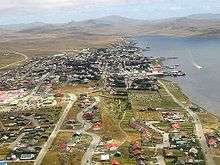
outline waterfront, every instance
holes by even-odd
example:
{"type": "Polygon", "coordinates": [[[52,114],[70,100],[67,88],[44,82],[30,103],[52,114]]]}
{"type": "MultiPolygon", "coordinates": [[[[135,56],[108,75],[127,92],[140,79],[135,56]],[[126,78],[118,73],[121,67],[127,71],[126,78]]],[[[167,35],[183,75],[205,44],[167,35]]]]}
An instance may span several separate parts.
{"type": "Polygon", "coordinates": [[[183,71],[187,73],[186,77],[171,79],[177,82],[183,90],[193,101],[202,106],[206,108],[207,110],[220,116],[220,85],[220,71],[219,67],[220,57],[219,53],[220,51],[220,39],[200,38],[186,38],[172,37],[150,36],[146,36],[144,37],[139,37],[135,38],[138,42],[140,46],[144,46],[149,45],[152,50],[145,52],[145,56],[155,56],[170,57],[174,56],[178,57],[178,60],[172,60],[166,61],[170,64],[180,64],[183,70],[183,71]]]}

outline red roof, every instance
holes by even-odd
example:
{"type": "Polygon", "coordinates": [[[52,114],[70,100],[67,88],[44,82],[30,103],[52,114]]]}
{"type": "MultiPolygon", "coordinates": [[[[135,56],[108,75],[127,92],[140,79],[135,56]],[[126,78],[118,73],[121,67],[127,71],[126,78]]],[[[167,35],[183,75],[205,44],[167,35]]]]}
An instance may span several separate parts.
{"type": "Polygon", "coordinates": [[[137,141],[133,143],[132,146],[132,150],[141,149],[141,146],[139,142],[137,141]]]}
{"type": "Polygon", "coordinates": [[[133,150],[132,153],[134,156],[140,155],[141,154],[141,150],[139,149],[135,149],[137,150],[133,150]]]}
{"type": "Polygon", "coordinates": [[[97,123],[95,123],[92,127],[93,130],[97,130],[101,129],[101,123],[99,122],[97,123]]]}
{"type": "Polygon", "coordinates": [[[171,126],[173,129],[179,129],[180,127],[179,123],[172,123],[171,126]]]}
{"type": "Polygon", "coordinates": [[[112,160],[111,163],[111,165],[119,165],[119,162],[115,160],[112,160]]]}
{"type": "Polygon", "coordinates": [[[106,148],[109,150],[115,150],[119,147],[118,146],[117,144],[109,143],[111,144],[106,144],[106,148]]]}
{"type": "Polygon", "coordinates": [[[213,138],[212,138],[208,140],[208,144],[211,145],[215,145],[217,142],[217,140],[213,138]]]}

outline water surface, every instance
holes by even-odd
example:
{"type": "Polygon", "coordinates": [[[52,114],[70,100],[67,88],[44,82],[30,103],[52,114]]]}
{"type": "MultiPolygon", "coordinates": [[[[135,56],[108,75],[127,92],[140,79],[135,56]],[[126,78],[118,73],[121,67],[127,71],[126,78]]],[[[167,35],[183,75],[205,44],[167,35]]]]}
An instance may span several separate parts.
{"type": "Polygon", "coordinates": [[[179,78],[175,79],[179,84],[183,90],[193,101],[207,109],[207,110],[220,116],[220,39],[208,38],[186,38],[172,37],[150,36],[144,36],[135,38],[142,47],[147,45],[151,46],[151,51],[145,53],[145,55],[150,56],[155,56],[168,57],[177,56],[179,60],[169,60],[168,62],[171,64],[180,64],[183,71],[187,73],[187,77],[179,78]]]}

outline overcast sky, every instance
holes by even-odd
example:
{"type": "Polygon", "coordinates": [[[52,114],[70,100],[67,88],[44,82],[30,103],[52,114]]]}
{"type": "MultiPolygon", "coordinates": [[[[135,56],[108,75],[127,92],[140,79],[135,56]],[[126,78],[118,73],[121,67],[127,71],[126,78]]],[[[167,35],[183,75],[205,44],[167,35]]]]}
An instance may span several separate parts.
{"type": "Polygon", "coordinates": [[[184,16],[192,14],[205,13],[220,13],[220,0],[0,0],[0,24],[15,24],[19,23],[40,22],[47,22],[51,23],[60,22],[66,22],[74,20],[81,20],[100,17],[108,15],[119,15],[131,18],[144,19],[150,20],[155,19],[159,19],[171,17],[175,17],[184,16]]]}

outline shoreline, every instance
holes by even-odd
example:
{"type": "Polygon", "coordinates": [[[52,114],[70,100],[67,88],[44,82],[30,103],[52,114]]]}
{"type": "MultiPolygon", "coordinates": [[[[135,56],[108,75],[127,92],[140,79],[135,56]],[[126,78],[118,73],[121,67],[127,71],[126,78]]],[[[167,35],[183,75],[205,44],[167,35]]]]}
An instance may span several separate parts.
{"type": "Polygon", "coordinates": [[[192,38],[197,39],[220,39],[220,36],[214,36],[198,35],[186,35],[170,34],[139,34],[137,35],[132,36],[134,37],[128,37],[131,38],[148,37],[158,37],[173,38],[177,38],[188,39],[192,38]]]}
{"type": "Polygon", "coordinates": [[[220,117],[220,111],[219,113],[220,104],[218,103],[219,93],[219,88],[217,84],[219,84],[219,78],[216,78],[213,72],[218,65],[216,62],[219,59],[216,47],[220,41],[219,39],[195,37],[191,39],[187,38],[163,36],[157,35],[156,37],[155,35],[151,37],[145,36],[134,38],[138,43],[139,47],[143,47],[147,44],[150,44],[152,46],[152,50],[143,54],[147,56],[159,57],[163,57],[178,56],[178,60],[169,62],[168,60],[167,63],[171,64],[176,63],[180,64],[182,69],[189,75],[185,78],[175,79],[169,78],[169,80],[173,81],[178,84],[184,94],[195,104],[211,113],[212,113],[216,116],[220,117]],[[193,52],[193,58],[197,60],[197,62],[205,66],[206,68],[202,70],[197,69],[193,65],[190,57],[190,53],[193,52]],[[198,82],[203,82],[204,80],[205,85],[200,85],[202,84],[198,82]],[[205,55],[208,53],[211,53],[210,56],[205,55]],[[213,49],[214,49],[212,52],[208,51],[213,49]],[[164,49],[169,49],[167,50],[161,51],[164,49]],[[191,51],[187,51],[188,48],[191,51]],[[205,63],[207,60],[207,64],[205,63]]]}
{"type": "MultiPolygon", "coordinates": [[[[202,119],[200,115],[203,113],[207,113],[205,114],[212,116],[218,120],[216,124],[219,124],[220,117],[216,114],[207,110],[207,109],[203,107],[197,103],[196,103],[188,96],[187,95],[182,89],[178,83],[174,81],[165,79],[162,79],[162,81],[166,81],[167,82],[175,85],[175,87],[177,87],[179,91],[178,92],[184,97],[194,106],[198,107],[198,109],[201,109],[197,112],[196,110],[195,112],[198,116],[201,121],[202,121],[202,119]]],[[[203,127],[203,131],[204,130],[208,129],[204,126],[207,126],[207,124],[203,122],[201,122],[203,127]]],[[[213,130],[215,129],[213,128],[212,128],[213,130]]]]}
{"type": "Polygon", "coordinates": [[[211,111],[213,110],[209,111],[213,108],[209,108],[208,109],[207,105],[203,105],[205,104],[201,105],[203,104],[199,102],[202,102],[198,100],[197,101],[195,97],[189,94],[188,95],[186,91],[184,91],[184,89],[180,86],[182,85],[178,82],[176,82],[172,80],[167,80],[177,85],[183,95],[189,99],[192,103],[194,105],[198,107],[206,112],[210,113],[211,114],[212,114],[218,118],[220,118],[220,114],[215,113],[217,112],[212,112],[215,110],[211,111]]]}

